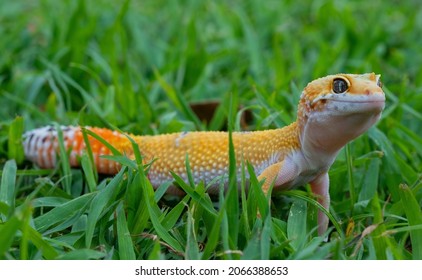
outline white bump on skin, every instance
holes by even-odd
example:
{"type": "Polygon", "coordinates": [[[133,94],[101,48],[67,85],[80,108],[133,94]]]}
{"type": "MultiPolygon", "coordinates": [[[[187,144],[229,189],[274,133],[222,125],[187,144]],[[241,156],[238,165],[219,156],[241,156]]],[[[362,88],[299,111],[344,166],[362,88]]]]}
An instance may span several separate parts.
{"type": "Polygon", "coordinates": [[[189,133],[187,132],[182,132],[175,140],[175,146],[178,147],[180,146],[180,141],[189,133]]]}

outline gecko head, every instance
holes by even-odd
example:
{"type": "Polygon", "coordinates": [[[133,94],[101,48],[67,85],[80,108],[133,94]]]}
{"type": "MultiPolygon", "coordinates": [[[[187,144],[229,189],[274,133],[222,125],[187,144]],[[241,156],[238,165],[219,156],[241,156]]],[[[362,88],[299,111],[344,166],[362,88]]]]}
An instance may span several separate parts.
{"type": "Polygon", "coordinates": [[[373,73],[365,74],[344,74],[330,75],[310,82],[305,88],[301,96],[298,111],[298,121],[299,125],[302,129],[302,133],[307,133],[307,138],[311,137],[321,146],[341,147],[349,141],[363,133],[373,125],[380,117],[385,105],[385,97],[380,79],[380,75],[373,73]]]}
{"type": "Polygon", "coordinates": [[[310,82],[305,88],[302,94],[300,104],[302,111],[302,115],[309,117],[315,115],[314,118],[335,115],[351,115],[367,113],[371,113],[380,114],[384,108],[385,102],[385,96],[382,89],[382,85],[380,79],[380,75],[372,73],[366,74],[340,74],[327,76],[310,82]]]}

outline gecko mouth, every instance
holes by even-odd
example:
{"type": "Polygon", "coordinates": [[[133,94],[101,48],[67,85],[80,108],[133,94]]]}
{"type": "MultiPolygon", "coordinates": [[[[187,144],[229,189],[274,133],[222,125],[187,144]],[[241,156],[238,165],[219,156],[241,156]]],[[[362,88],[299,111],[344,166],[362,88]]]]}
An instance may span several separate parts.
{"type": "Polygon", "coordinates": [[[337,112],[341,114],[358,113],[381,113],[385,106],[385,98],[384,94],[371,93],[373,94],[365,95],[367,94],[348,96],[347,95],[333,94],[327,95],[313,100],[312,104],[316,105],[322,109],[320,106],[324,104],[325,109],[332,112],[337,112]]]}
{"type": "Polygon", "coordinates": [[[369,94],[356,94],[352,95],[340,94],[329,94],[316,98],[312,101],[312,103],[316,103],[320,101],[325,102],[330,102],[332,101],[350,103],[385,103],[385,95],[381,93],[371,93],[369,94]]]}
{"type": "Polygon", "coordinates": [[[364,105],[376,107],[384,107],[385,105],[385,100],[332,100],[332,99],[328,101],[331,101],[335,103],[348,104],[355,104],[361,106],[361,105],[364,106],[364,105]]]}
{"type": "Polygon", "coordinates": [[[385,100],[331,100],[327,104],[327,108],[328,110],[340,113],[341,115],[346,114],[360,114],[364,113],[373,114],[380,114],[384,110],[385,104],[385,100]]]}
{"type": "Polygon", "coordinates": [[[369,100],[365,100],[347,99],[336,99],[328,98],[327,101],[340,102],[345,103],[349,103],[366,104],[385,104],[385,99],[383,98],[369,100]]]}

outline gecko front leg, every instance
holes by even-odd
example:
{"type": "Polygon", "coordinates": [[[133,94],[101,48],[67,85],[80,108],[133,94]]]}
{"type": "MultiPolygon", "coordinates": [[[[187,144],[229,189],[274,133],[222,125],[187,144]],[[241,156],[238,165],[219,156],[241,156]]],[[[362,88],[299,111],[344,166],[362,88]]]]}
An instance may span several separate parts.
{"type": "MultiPolygon", "coordinates": [[[[312,181],[311,180],[310,184],[312,191],[317,197],[318,202],[328,211],[330,203],[329,186],[329,177],[327,171],[312,181]]],[[[328,223],[329,221],[327,215],[319,209],[318,214],[318,234],[320,235],[324,234],[328,227],[328,223]]]]}
{"type": "Polygon", "coordinates": [[[277,163],[270,166],[265,169],[257,178],[259,182],[264,180],[262,187],[261,187],[263,192],[266,197],[268,193],[271,186],[275,181],[278,177],[280,172],[282,169],[284,161],[281,162],[277,163]]]}
{"type": "MultiPolygon", "coordinates": [[[[277,188],[283,187],[287,183],[293,181],[297,177],[298,173],[298,169],[296,165],[291,161],[286,159],[282,161],[271,165],[264,170],[258,177],[258,181],[265,180],[261,188],[265,196],[267,196],[269,191],[272,184],[277,188]]],[[[260,214],[258,210],[257,216],[260,217],[260,214]]],[[[272,200],[269,200],[270,205],[272,200]]]]}
{"type": "Polygon", "coordinates": [[[266,196],[273,182],[276,188],[280,188],[284,186],[288,183],[291,182],[298,176],[299,172],[297,165],[293,161],[286,158],[286,159],[277,163],[271,165],[264,170],[258,177],[258,181],[265,180],[262,189],[266,196]]]}
{"type": "MultiPolygon", "coordinates": [[[[299,169],[295,163],[287,158],[283,161],[272,165],[267,168],[258,176],[258,180],[262,180],[265,179],[262,189],[265,195],[267,195],[271,185],[273,183],[276,188],[281,188],[286,185],[287,186],[299,176],[299,169]]],[[[319,202],[324,208],[328,210],[330,205],[329,186],[329,177],[327,171],[317,177],[312,181],[310,183],[312,191],[316,196],[319,202]]],[[[318,213],[318,234],[320,235],[324,234],[328,227],[328,218],[323,211],[319,210],[318,213]]]]}

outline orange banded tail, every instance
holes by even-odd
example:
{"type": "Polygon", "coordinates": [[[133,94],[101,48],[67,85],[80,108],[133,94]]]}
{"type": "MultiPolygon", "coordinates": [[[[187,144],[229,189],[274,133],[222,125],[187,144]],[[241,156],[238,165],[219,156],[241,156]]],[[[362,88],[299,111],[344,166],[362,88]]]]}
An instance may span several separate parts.
{"type": "MultiPolygon", "coordinates": [[[[24,149],[26,158],[35,163],[42,168],[54,168],[57,163],[57,156],[59,149],[58,138],[58,134],[54,126],[47,126],[26,132],[24,135],[24,149]]],[[[82,132],[80,127],[68,126],[61,126],[65,148],[70,151],[69,156],[70,163],[72,167],[80,167],[79,159],[86,150],[86,144],[84,141],[82,132]]],[[[108,174],[114,174],[118,172],[121,165],[113,161],[102,158],[101,155],[111,155],[112,153],[107,147],[93,137],[88,136],[89,141],[92,151],[95,165],[99,173],[108,174]]],[[[130,156],[132,148],[128,139],[123,135],[117,132],[106,129],[86,127],[88,129],[101,137],[121,152],[130,156]]]]}

